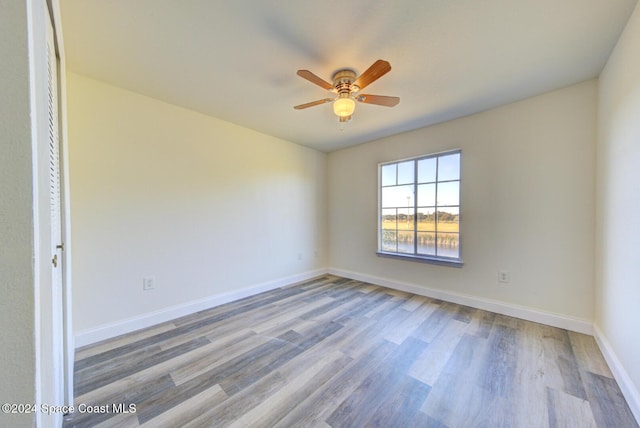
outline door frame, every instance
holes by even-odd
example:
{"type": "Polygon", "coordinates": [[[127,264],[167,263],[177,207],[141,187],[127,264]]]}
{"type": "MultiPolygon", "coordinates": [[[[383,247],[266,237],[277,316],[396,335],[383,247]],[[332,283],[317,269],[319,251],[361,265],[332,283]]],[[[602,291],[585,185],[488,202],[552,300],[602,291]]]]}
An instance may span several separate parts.
{"type": "Polygon", "coordinates": [[[63,372],[64,404],[71,407],[74,401],[73,382],[75,347],[72,320],[72,301],[71,234],[69,171],[69,162],[67,124],[66,72],[63,37],[60,14],[60,0],[46,0],[48,12],[53,26],[55,49],[57,58],[58,114],[58,123],[60,158],[60,194],[62,239],[65,247],[61,257],[62,267],[62,301],[63,329],[62,333],[63,343],[63,372]]]}
{"type": "Polygon", "coordinates": [[[71,234],[69,162],[67,118],[66,75],[66,70],[62,29],[61,23],[60,0],[47,0],[47,5],[49,9],[54,31],[55,42],[58,59],[58,125],[60,141],[60,168],[62,235],[65,248],[62,259],[63,265],[62,279],[63,283],[63,338],[64,353],[63,357],[64,365],[64,404],[70,406],[74,403],[73,383],[75,348],[72,311],[72,262],[71,251],[72,247],[71,234]]]}

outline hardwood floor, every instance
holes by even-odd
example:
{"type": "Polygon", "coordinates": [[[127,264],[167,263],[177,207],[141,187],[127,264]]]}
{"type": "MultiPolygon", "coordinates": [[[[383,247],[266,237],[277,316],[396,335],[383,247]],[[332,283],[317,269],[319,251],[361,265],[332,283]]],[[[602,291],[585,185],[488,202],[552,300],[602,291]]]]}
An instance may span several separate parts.
{"type": "Polygon", "coordinates": [[[328,427],[618,427],[638,427],[593,338],[586,335],[329,275],[268,292],[77,350],[75,375],[76,411],[66,417],[64,427],[328,427]],[[114,405],[135,405],[135,412],[114,412],[114,405]]]}

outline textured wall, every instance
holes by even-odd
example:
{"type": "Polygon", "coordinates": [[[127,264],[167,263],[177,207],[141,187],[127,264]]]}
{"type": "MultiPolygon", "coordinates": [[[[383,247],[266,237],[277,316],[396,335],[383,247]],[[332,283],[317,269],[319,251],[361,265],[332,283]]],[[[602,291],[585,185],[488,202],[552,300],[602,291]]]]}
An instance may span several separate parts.
{"type": "MultiPolygon", "coordinates": [[[[0,324],[2,331],[0,340],[0,403],[32,403],[35,398],[34,279],[33,194],[33,182],[29,84],[29,72],[27,10],[25,1],[0,0],[0,79],[0,126],[2,153],[0,157],[0,268],[0,324]]],[[[0,426],[32,426],[33,415],[6,415],[0,413],[0,426]]]]}
{"type": "Polygon", "coordinates": [[[640,325],[640,312],[637,307],[640,300],[640,228],[638,220],[640,205],[640,58],[640,8],[637,6],[599,79],[599,121],[597,189],[597,264],[596,325],[603,333],[629,377],[630,388],[626,393],[635,395],[635,400],[627,399],[635,408],[636,417],[640,419],[640,343],[637,338],[640,325]]]}

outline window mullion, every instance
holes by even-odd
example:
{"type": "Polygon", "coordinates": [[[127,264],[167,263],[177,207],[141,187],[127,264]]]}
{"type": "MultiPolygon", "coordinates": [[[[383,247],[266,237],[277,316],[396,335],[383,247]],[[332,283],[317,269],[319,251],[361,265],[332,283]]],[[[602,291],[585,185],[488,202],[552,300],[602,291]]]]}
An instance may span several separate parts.
{"type": "Polygon", "coordinates": [[[418,161],[414,159],[414,173],[413,200],[414,198],[413,211],[414,224],[413,233],[414,237],[413,242],[414,246],[413,251],[413,255],[417,254],[417,247],[418,243],[417,234],[418,227],[417,208],[418,205],[417,200],[418,173],[418,161]]]}
{"type": "Polygon", "coordinates": [[[435,199],[434,204],[435,202],[434,223],[434,244],[435,256],[438,257],[438,186],[438,182],[439,183],[438,179],[439,157],[436,158],[435,182],[435,199]]]}
{"type": "MultiPolygon", "coordinates": [[[[400,239],[398,223],[399,225],[399,211],[397,207],[396,208],[396,235],[395,233],[396,240],[395,238],[396,244],[396,253],[400,252],[399,251],[400,239]]],[[[398,169],[398,163],[396,163],[395,172],[396,172],[395,185],[398,186],[399,184],[399,180],[398,182],[399,176],[398,169]]]]}

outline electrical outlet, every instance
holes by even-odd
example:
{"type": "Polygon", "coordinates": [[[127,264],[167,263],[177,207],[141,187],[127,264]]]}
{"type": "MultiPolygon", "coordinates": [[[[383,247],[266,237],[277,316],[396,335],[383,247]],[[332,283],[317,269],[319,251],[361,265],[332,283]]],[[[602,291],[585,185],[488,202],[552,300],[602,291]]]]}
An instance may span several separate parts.
{"type": "Polygon", "coordinates": [[[143,277],[143,290],[145,291],[155,289],[155,279],[153,276],[143,277]]]}
{"type": "Polygon", "coordinates": [[[508,271],[499,271],[498,280],[501,283],[509,283],[510,281],[510,272],[508,271]]]}
{"type": "Polygon", "coordinates": [[[303,254],[304,253],[300,252],[298,254],[298,261],[302,261],[303,259],[303,254]]]}

